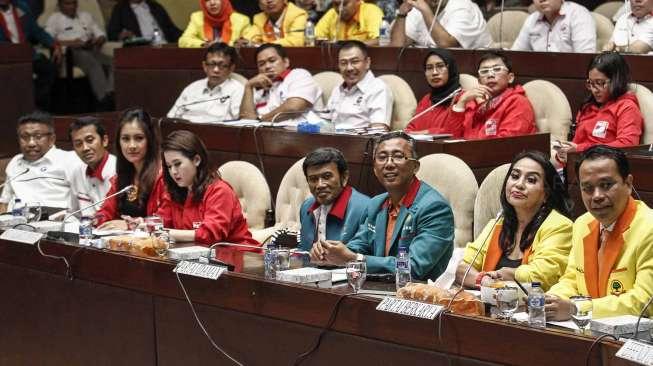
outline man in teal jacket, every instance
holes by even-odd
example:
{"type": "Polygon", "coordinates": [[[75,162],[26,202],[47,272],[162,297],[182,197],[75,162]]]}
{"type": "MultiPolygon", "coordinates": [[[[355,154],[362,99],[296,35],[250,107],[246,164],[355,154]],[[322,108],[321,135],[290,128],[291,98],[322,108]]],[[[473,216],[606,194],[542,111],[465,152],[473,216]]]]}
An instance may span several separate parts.
{"type": "Polygon", "coordinates": [[[349,175],[348,167],[343,155],[340,151],[334,148],[327,147],[316,149],[307,155],[303,164],[303,170],[309,186],[312,196],[303,203],[300,209],[300,219],[301,227],[299,248],[309,251],[317,239],[334,240],[346,243],[350,241],[356,233],[360,225],[365,222],[367,213],[366,208],[370,199],[347,184],[349,175]]]}
{"type": "Polygon", "coordinates": [[[409,254],[413,278],[421,280],[436,279],[445,269],[453,251],[454,223],[452,210],[447,201],[433,188],[416,178],[415,174],[419,168],[414,140],[403,132],[391,132],[380,137],[375,146],[374,153],[374,174],[388,192],[372,198],[367,208],[367,220],[359,229],[355,237],[345,245],[340,242],[325,240],[317,242],[310,251],[312,261],[341,265],[354,260],[366,260],[368,273],[395,272],[396,256],[400,247],[406,247],[409,254]]]}

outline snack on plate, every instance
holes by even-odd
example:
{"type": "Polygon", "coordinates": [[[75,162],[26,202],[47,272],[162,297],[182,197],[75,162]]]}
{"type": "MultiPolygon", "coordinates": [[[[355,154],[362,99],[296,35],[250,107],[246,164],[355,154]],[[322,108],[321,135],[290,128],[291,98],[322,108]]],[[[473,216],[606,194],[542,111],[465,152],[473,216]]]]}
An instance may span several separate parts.
{"type": "Polygon", "coordinates": [[[156,241],[161,241],[163,240],[155,237],[145,236],[147,237],[128,235],[118,236],[108,238],[108,243],[107,248],[111,250],[122,251],[127,251],[139,255],[143,254],[155,257],[157,256],[154,245],[156,241]]]}
{"type": "Polygon", "coordinates": [[[473,294],[463,291],[456,295],[457,290],[445,290],[431,285],[416,283],[409,283],[404,287],[397,291],[397,297],[405,299],[430,303],[444,306],[448,306],[453,296],[456,296],[450,308],[453,313],[471,315],[484,315],[484,305],[473,294]]]}

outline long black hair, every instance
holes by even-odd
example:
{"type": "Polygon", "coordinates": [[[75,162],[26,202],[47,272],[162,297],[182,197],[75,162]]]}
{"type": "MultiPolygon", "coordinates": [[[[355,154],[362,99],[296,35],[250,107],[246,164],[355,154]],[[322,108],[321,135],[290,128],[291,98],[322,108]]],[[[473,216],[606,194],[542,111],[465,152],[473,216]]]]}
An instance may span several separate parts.
{"type": "MultiPolygon", "coordinates": [[[[155,182],[158,176],[160,167],[159,158],[159,147],[160,141],[158,125],[153,122],[149,114],[141,108],[132,108],[124,111],[121,116],[119,125],[116,132],[115,147],[117,160],[116,165],[116,170],[118,190],[132,184],[136,180],[138,189],[138,206],[143,208],[146,204],[155,182]],[[128,161],[123,154],[120,142],[122,130],[125,125],[132,122],[136,122],[143,131],[145,135],[147,143],[146,154],[144,158],[143,167],[138,177],[136,177],[136,170],[133,164],[128,161]]],[[[118,201],[118,208],[120,213],[126,202],[128,195],[122,195],[118,201]]]]}
{"type": "Polygon", "coordinates": [[[571,204],[569,198],[566,186],[562,181],[558,173],[547,157],[542,152],[532,150],[522,152],[513,159],[502,186],[500,201],[503,211],[504,222],[502,228],[499,239],[499,243],[500,247],[504,253],[510,252],[514,247],[515,235],[518,228],[518,221],[515,209],[507,200],[506,193],[506,185],[515,164],[521,160],[527,158],[532,160],[539,164],[543,170],[544,174],[543,180],[546,199],[535,216],[526,226],[521,236],[519,247],[522,252],[530,247],[539,228],[548,216],[551,211],[555,210],[566,217],[570,217],[571,204]]]}

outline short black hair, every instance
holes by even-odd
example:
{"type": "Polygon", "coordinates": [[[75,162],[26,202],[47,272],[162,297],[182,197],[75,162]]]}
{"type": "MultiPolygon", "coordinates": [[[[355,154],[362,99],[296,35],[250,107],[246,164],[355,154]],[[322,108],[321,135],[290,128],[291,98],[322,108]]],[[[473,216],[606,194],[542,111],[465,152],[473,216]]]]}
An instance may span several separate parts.
{"type": "Polygon", "coordinates": [[[484,62],[488,60],[497,59],[501,59],[504,64],[507,68],[509,72],[513,72],[511,60],[502,52],[498,50],[491,50],[481,55],[479,60],[477,64],[477,70],[480,69],[480,65],[484,62]]]}
{"type": "Polygon", "coordinates": [[[373,155],[375,155],[378,147],[382,142],[393,139],[398,138],[404,139],[410,144],[411,150],[412,158],[418,159],[418,155],[416,149],[416,143],[414,139],[403,131],[393,131],[382,135],[375,139],[374,144],[373,155]]]}
{"type": "Polygon", "coordinates": [[[271,48],[275,49],[279,56],[284,59],[288,58],[287,53],[284,47],[278,44],[268,43],[264,43],[257,48],[255,52],[255,62],[257,61],[258,55],[259,54],[263,51],[267,49],[271,48]]]}
{"type": "Polygon", "coordinates": [[[349,40],[342,42],[338,51],[338,57],[340,54],[340,52],[354,48],[357,48],[363,53],[364,57],[368,57],[368,46],[364,43],[358,40],[349,40]]]}
{"type": "Polygon", "coordinates": [[[230,46],[227,44],[222,42],[218,42],[210,45],[206,50],[205,55],[205,61],[210,54],[219,53],[229,58],[231,64],[237,63],[238,55],[235,48],[230,46]]]}
{"type": "Polygon", "coordinates": [[[101,138],[106,135],[106,130],[102,122],[99,118],[92,116],[85,116],[76,119],[72,121],[69,127],[68,132],[69,137],[72,142],[72,133],[82,128],[89,126],[94,126],[97,133],[101,138]]]}
{"type": "Polygon", "coordinates": [[[611,159],[616,163],[620,176],[625,180],[631,172],[629,162],[623,150],[605,145],[594,145],[581,154],[579,159],[575,162],[575,168],[577,177],[580,181],[579,172],[580,168],[583,162],[590,160],[607,159],[611,159]]]}
{"type": "MultiPolygon", "coordinates": [[[[610,81],[609,85],[610,101],[620,97],[628,91],[628,85],[630,77],[630,72],[628,64],[622,55],[616,52],[604,52],[597,55],[589,62],[587,69],[587,74],[589,79],[589,73],[593,68],[604,74],[610,81]]],[[[594,97],[590,91],[588,98],[588,101],[594,101],[594,97]]]]}
{"type": "Polygon", "coordinates": [[[306,178],[307,176],[307,169],[311,167],[324,165],[332,162],[336,164],[339,173],[341,177],[348,171],[348,165],[341,151],[335,148],[329,147],[321,147],[310,152],[306,157],[303,163],[303,171],[306,178]]]}
{"type": "Polygon", "coordinates": [[[49,113],[37,110],[22,116],[18,120],[17,126],[17,130],[23,125],[29,123],[36,123],[43,124],[47,126],[50,133],[54,133],[54,126],[53,122],[52,117],[49,113]]]}

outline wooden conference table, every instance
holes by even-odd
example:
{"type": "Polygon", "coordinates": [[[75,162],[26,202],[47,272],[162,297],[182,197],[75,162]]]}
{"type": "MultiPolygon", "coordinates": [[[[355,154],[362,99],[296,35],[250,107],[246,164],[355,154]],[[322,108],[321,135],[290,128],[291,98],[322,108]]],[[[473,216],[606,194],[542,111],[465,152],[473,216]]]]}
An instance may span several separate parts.
{"type": "MultiPolygon", "coordinates": [[[[339,303],[334,322],[318,348],[303,364],[308,365],[444,365],[582,365],[594,339],[560,330],[539,330],[486,318],[447,314],[442,317],[440,338],[437,322],[375,311],[379,299],[360,295],[342,297],[349,293],[346,286],[329,289],[318,289],[263,279],[260,275],[260,256],[246,253],[243,273],[227,273],[216,281],[185,276],[180,276],[199,315],[215,342],[245,365],[291,365],[297,356],[311,347],[339,303]]],[[[66,257],[71,264],[74,280],[66,279],[63,261],[40,256],[35,246],[0,240],[0,292],[4,295],[0,305],[0,365],[231,365],[230,361],[213,350],[197,325],[172,270],[175,263],[161,259],[137,257],[128,254],[81,247],[43,240],[40,246],[45,253],[66,257]]],[[[603,340],[594,346],[589,356],[589,365],[626,365],[630,363],[614,357],[621,343],[603,340]]]]}

